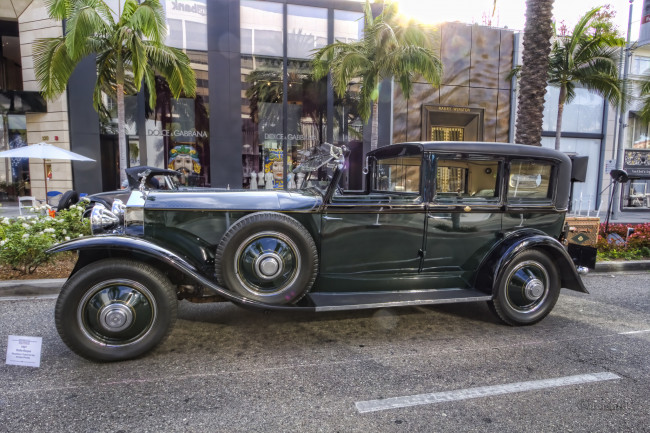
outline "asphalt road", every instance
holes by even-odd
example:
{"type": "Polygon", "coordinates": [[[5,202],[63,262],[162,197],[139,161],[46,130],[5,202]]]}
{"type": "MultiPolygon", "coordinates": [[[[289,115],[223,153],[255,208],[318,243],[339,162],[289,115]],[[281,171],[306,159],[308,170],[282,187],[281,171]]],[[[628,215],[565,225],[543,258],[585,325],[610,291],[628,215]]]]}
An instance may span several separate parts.
{"type": "Polygon", "coordinates": [[[113,364],[93,364],[71,353],[58,337],[53,322],[54,299],[0,300],[0,354],[5,360],[8,335],[41,336],[44,342],[40,368],[0,365],[0,432],[68,431],[81,432],[400,432],[404,431],[585,432],[650,432],[650,273],[597,274],[585,277],[590,296],[564,290],[552,314],[534,327],[513,328],[499,324],[483,303],[319,314],[257,313],[226,304],[181,305],[179,319],[171,336],[162,346],[141,359],[113,364]],[[394,407],[381,407],[390,401],[394,407]],[[361,411],[370,406],[376,411],[361,411]]]}

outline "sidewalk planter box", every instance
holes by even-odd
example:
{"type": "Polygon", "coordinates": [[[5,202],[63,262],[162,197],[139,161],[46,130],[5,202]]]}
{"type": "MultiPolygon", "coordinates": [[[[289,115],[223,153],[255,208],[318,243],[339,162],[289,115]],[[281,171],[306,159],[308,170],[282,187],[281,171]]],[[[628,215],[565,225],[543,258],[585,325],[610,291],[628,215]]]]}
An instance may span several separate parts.
{"type": "Polygon", "coordinates": [[[600,223],[600,219],[597,217],[566,217],[565,221],[569,228],[569,232],[567,238],[568,244],[575,244],[585,246],[590,246],[595,247],[597,243],[600,223]]]}

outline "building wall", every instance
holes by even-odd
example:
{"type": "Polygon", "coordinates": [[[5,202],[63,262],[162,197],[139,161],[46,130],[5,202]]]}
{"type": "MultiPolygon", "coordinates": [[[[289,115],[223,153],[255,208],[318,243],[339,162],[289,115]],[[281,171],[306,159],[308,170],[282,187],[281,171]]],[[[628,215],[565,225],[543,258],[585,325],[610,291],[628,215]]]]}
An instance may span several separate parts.
{"type": "Polygon", "coordinates": [[[513,66],[514,33],[509,30],[457,23],[445,23],[439,28],[437,36],[438,43],[435,49],[443,63],[444,71],[440,88],[435,88],[421,79],[415,81],[409,100],[405,99],[399,86],[395,84],[394,99],[394,112],[393,141],[398,142],[422,140],[422,106],[432,104],[456,107],[472,107],[484,109],[484,120],[483,141],[507,142],[510,122],[510,104],[511,82],[506,77],[513,66]]]}
{"type": "MultiPolygon", "coordinates": [[[[33,49],[34,41],[39,38],[62,36],[62,27],[60,22],[49,19],[43,0],[34,0],[18,18],[23,81],[24,91],[40,91],[34,72],[33,49]]],[[[65,93],[55,100],[47,102],[47,113],[26,113],[27,133],[27,141],[29,145],[45,141],[65,149],[70,150],[70,143],[68,121],[68,105],[65,93]]],[[[72,174],[70,162],[53,160],[51,164],[52,170],[52,180],[48,181],[47,189],[64,192],[72,188],[72,174]]],[[[41,160],[32,160],[30,164],[30,175],[32,195],[40,199],[45,199],[44,176],[43,164],[41,160]]]]}

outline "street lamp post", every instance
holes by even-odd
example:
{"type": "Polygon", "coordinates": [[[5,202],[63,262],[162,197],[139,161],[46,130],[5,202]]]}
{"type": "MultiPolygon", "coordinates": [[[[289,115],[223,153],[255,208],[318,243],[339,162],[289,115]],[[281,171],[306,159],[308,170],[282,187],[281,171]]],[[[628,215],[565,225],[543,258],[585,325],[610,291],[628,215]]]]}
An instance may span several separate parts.
{"type": "MultiPolygon", "coordinates": [[[[628,104],[623,98],[622,106],[619,118],[619,125],[617,145],[616,169],[622,170],[624,157],[624,148],[625,130],[629,114],[628,104]]],[[[629,0],[629,12],[627,34],[624,63],[623,82],[623,87],[622,91],[624,99],[627,93],[629,69],[630,58],[632,53],[630,38],[632,22],[633,4],[634,0],[629,0]]],[[[612,186],[615,190],[613,197],[614,202],[613,209],[613,219],[617,219],[620,214],[621,202],[621,193],[622,183],[615,182],[612,186]]]]}

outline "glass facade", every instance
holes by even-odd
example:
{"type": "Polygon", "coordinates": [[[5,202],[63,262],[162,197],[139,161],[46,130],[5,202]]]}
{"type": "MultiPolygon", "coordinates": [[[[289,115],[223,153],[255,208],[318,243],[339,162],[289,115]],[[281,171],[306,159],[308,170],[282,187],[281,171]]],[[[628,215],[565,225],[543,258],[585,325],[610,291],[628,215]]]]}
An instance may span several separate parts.
{"type": "Polygon", "coordinates": [[[241,111],[243,138],[242,147],[243,187],[253,189],[293,188],[295,183],[291,172],[305,151],[327,140],[328,134],[332,134],[336,143],[350,143],[351,137],[358,139],[361,133],[361,123],[357,116],[354,101],[355,85],[345,98],[335,98],[325,79],[315,81],[311,73],[311,56],[314,50],[321,48],[338,35],[349,40],[360,38],[363,23],[357,21],[363,14],[307,6],[248,0],[240,2],[241,83],[242,95],[241,111]],[[329,16],[334,16],[334,35],[329,34],[329,16]],[[328,110],[328,101],[332,101],[333,113],[328,110]],[[333,119],[333,125],[328,125],[328,118],[333,119]]]}
{"type": "Polygon", "coordinates": [[[177,100],[173,98],[167,85],[162,79],[157,82],[157,98],[155,110],[147,113],[145,124],[146,134],[145,147],[146,165],[175,169],[182,173],[181,182],[188,186],[210,186],[210,167],[209,124],[208,109],[209,103],[207,53],[208,46],[207,27],[207,9],[206,0],[166,0],[164,4],[168,27],[167,45],[181,49],[188,55],[197,80],[196,98],[181,97],[177,100]]]}
{"type": "MultiPolygon", "coordinates": [[[[573,153],[583,156],[588,156],[588,162],[586,182],[575,182],[573,189],[573,197],[572,210],[577,213],[595,210],[598,203],[598,194],[601,142],[603,134],[603,122],[604,100],[601,96],[594,94],[583,88],[577,88],[575,97],[570,104],[566,104],[563,111],[562,132],[574,135],[587,135],[583,137],[562,137],[560,150],[564,152],[573,153]]],[[[543,123],[543,131],[555,133],[558,109],[559,87],[547,87],[543,123]]],[[[555,136],[542,136],[542,147],[555,148],[555,136]]]]}
{"type": "MultiPolygon", "coordinates": [[[[14,91],[23,91],[20,45],[17,23],[13,22],[1,21],[0,26],[0,99],[7,102],[0,107],[0,151],[12,149],[27,145],[26,115],[13,110],[20,110],[22,107],[13,107],[15,100],[8,97],[14,91]],[[4,91],[7,91],[6,97],[4,91]]],[[[5,201],[15,202],[18,196],[31,195],[29,171],[29,160],[25,158],[0,158],[0,202],[5,201]]]]}
{"type": "MultiPolygon", "coordinates": [[[[197,79],[197,94],[195,98],[184,98],[174,99],[166,82],[160,77],[156,77],[156,107],[148,107],[146,99],[134,95],[125,97],[125,130],[128,146],[128,166],[146,165],[180,170],[183,174],[182,181],[185,185],[210,186],[209,167],[208,81],[207,60],[207,13],[206,0],[167,0],[162,2],[167,18],[168,34],[165,43],[169,46],[182,49],[189,57],[197,79]]],[[[108,118],[100,118],[100,143],[102,150],[102,185],[104,190],[117,189],[119,176],[118,171],[117,108],[114,100],[106,97],[106,104],[110,114],[108,118]]]]}
{"type": "MultiPolygon", "coordinates": [[[[29,158],[2,158],[0,161],[0,202],[5,201],[15,202],[18,196],[27,196],[31,195],[31,190],[29,172],[29,158]]],[[[21,114],[0,114],[0,151],[13,149],[27,145],[26,116],[21,114]]]]}

